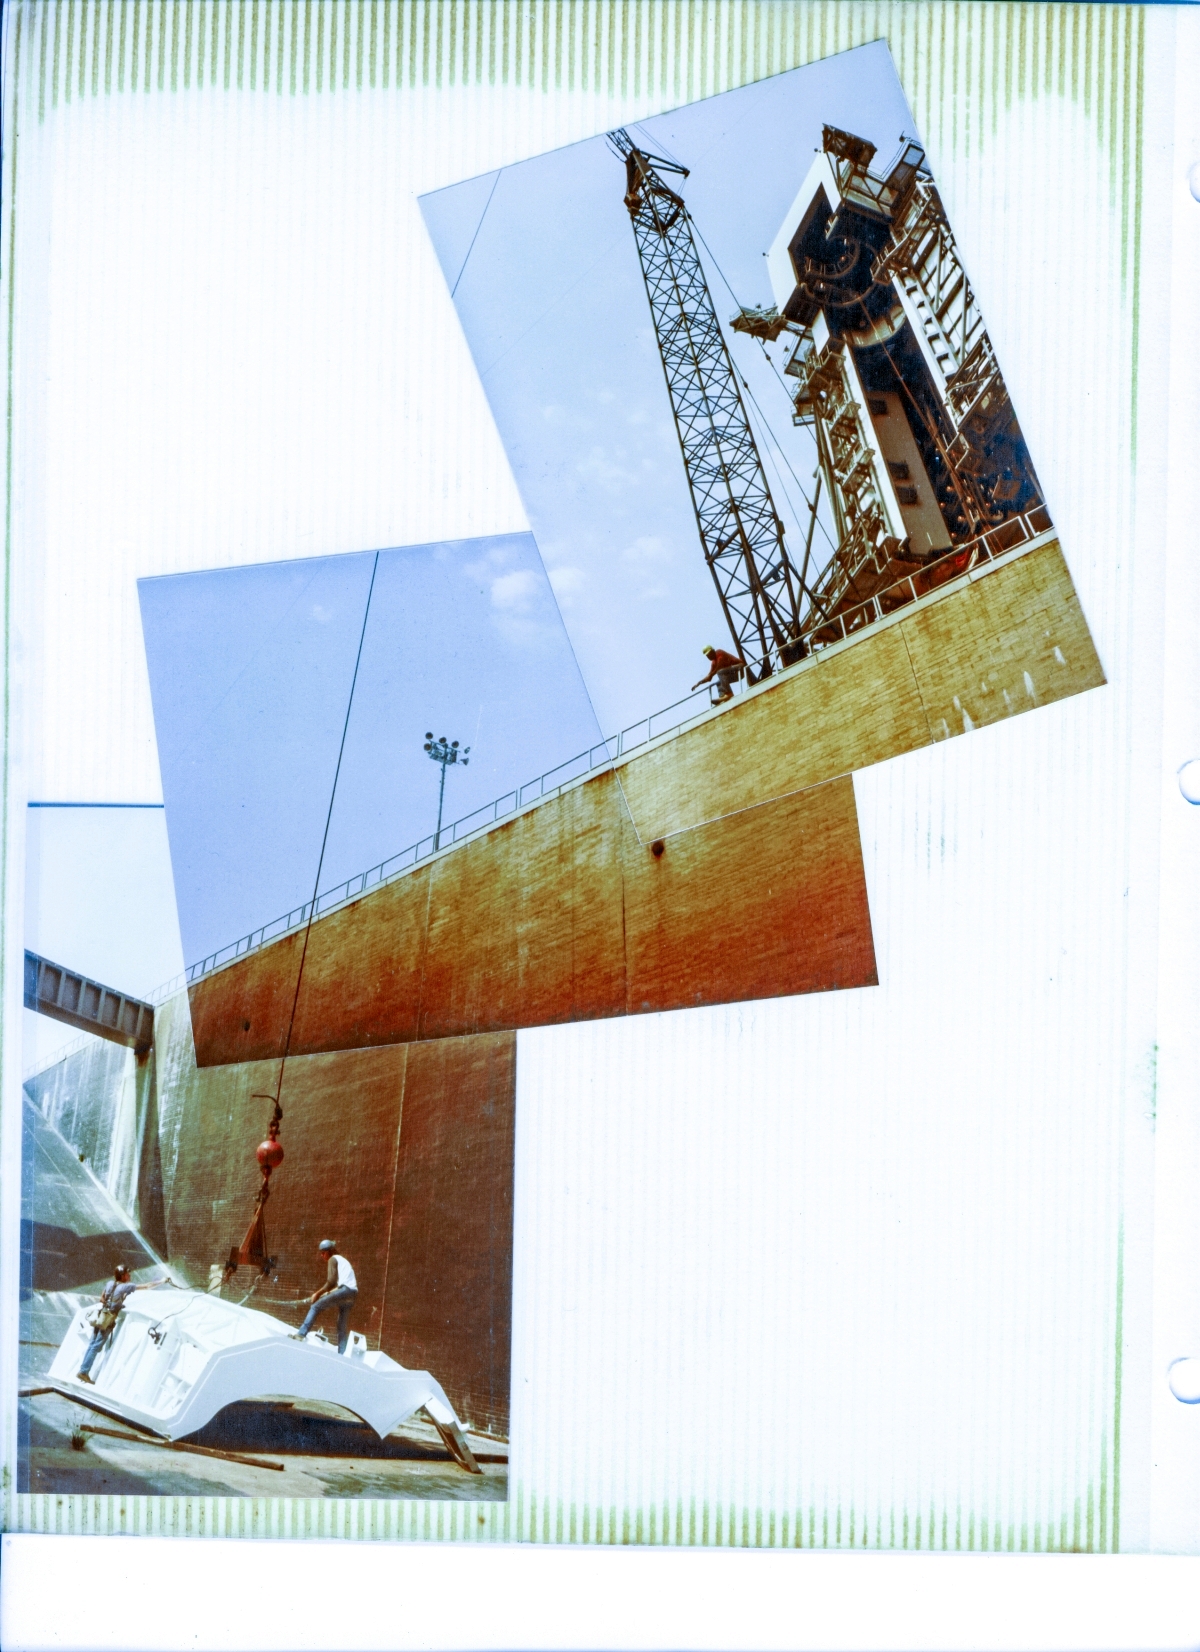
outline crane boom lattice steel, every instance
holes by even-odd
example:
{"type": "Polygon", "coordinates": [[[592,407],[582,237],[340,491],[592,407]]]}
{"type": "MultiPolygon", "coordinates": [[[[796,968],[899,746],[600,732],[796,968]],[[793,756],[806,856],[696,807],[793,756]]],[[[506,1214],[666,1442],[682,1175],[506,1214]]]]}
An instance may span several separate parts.
{"type": "Polygon", "coordinates": [[[684,200],[664,182],[663,173],[687,177],[687,168],[637,148],[623,129],[609,134],[610,146],[626,162],[626,206],[630,214],[703,550],[737,651],[759,677],[771,675],[774,661],[786,666],[804,655],[807,648],[801,637],[802,582],[788,556],[779,519],[698,254],[684,200]]]}

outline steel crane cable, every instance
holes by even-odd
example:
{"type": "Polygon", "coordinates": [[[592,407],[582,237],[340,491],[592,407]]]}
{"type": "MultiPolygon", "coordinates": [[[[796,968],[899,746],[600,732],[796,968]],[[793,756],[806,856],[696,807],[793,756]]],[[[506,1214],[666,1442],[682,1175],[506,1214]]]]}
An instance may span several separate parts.
{"type": "Polygon", "coordinates": [[[301,604],[319,575],[321,569],[315,569],[304,582],[274,623],[274,633],[270,639],[249,653],[245,661],[217,698],[205,710],[193,733],[180,746],[172,748],[174,758],[178,761],[192,748],[202,735],[210,734],[215,715],[251,668],[262,668],[277,643],[284,649],[294,647],[294,643],[282,634],[282,628],[301,604]]]}
{"type": "Polygon", "coordinates": [[[316,916],[321,877],[360,666],[380,555],[377,550],[374,557],[354,667],[311,898],[309,902],[300,959],[276,1088],[273,1096],[264,1092],[263,1099],[274,1100],[273,1115],[268,1127],[268,1139],[261,1144],[256,1153],[262,1177],[251,1223],[241,1247],[235,1247],[226,1266],[226,1283],[236,1270],[239,1260],[260,1259],[264,1276],[270,1270],[273,1260],[266,1254],[265,1207],[269,1193],[269,1180],[272,1172],[283,1160],[283,1150],[277,1139],[283,1115],[281,1101],[286,1064],[289,1057],[312,926],[316,916]]]}
{"type": "MultiPolygon", "coordinates": [[[[689,220],[698,238],[735,304],[742,310],[742,305],[693,217],[689,213],[689,220]]],[[[816,513],[814,502],[810,500],[800,479],[794,470],[781,445],[777,443],[772,430],[772,440],[779,448],[780,455],[792,476],[810,513],[816,513]]],[[[771,427],[743,373],[739,372],[741,382],[767,430],[771,432],[771,427]]],[[[836,551],[837,547],[818,515],[818,525],[832,550],[836,551]]],[[[776,375],[786,395],[788,390],[770,357],[766,357],[776,375]]]]}
{"type": "Polygon", "coordinates": [[[639,121],[633,121],[626,124],[640,130],[643,136],[647,140],[650,149],[659,149],[667,160],[676,166],[682,167],[683,163],[672,152],[666,144],[648,132],[644,124],[639,121]]]}
{"type": "MultiPolygon", "coordinates": [[[[780,490],[798,524],[801,519],[801,514],[796,508],[784,478],[769,445],[764,441],[762,445],[778,479],[780,490]]],[[[805,577],[808,564],[808,556],[806,552],[805,564],[798,577],[802,592],[807,595],[813,607],[825,618],[829,617],[827,610],[815,591],[805,577]]],[[[765,435],[769,435],[786,463],[786,455],[783,454],[770,429],[763,420],[765,435]]],[[[810,505],[810,543],[811,541],[811,522],[815,521],[820,526],[820,519],[814,507],[810,505]]],[[[761,411],[756,401],[754,405],[762,419],[761,411]]],[[[826,531],[827,541],[829,537],[826,531]]]]}
{"type": "Polygon", "coordinates": [[[450,291],[450,297],[453,298],[465,272],[479,234],[481,231],[501,176],[505,169],[501,167],[497,173],[483,210],[457,276],[450,291]]]}
{"type": "MultiPolygon", "coordinates": [[[[788,400],[789,405],[793,405],[793,399],[773,359],[767,353],[764,341],[760,339],[758,341],[762,349],[763,357],[771,368],[783,391],[788,400]]],[[[828,531],[818,515],[817,524],[832,550],[836,551],[837,547],[836,542],[830,536],[828,531]]],[[[786,453],[780,448],[785,463],[795,479],[795,473],[787,459],[786,453]]],[[[805,494],[805,503],[809,506],[809,510],[815,514],[815,505],[809,502],[805,494]]],[[[753,400],[753,393],[747,385],[748,392],[753,400]]],[[[802,486],[798,481],[797,485],[801,487],[803,493],[802,486]]]]}
{"type": "MultiPolygon", "coordinates": [[[[832,551],[836,553],[837,547],[821,519],[814,501],[810,501],[786,454],[779,443],[749,384],[743,377],[742,383],[766,433],[770,435],[771,443],[777,450],[798,488],[810,514],[820,528],[832,551]]],[[[773,457],[772,458],[781,487],[798,524],[802,514],[796,509],[773,457]]],[[[812,598],[813,592],[806,584],[805,589],[812,598]]]]}
{"type": "Polygon", "coordinates": [[[284,1068],[289,1055],[312,924],[315,919],[319,888],[354,697],[380,555],[377,550],[374,558],[352,679],[332,786],[304,937],[276,1094],[277,1105],[282,1091],[284,1068]]]}
{"type": "Polygon", "coordinates": [[[486,379],[506,356],[512,352],[559,305],[587,278],[596,276],[598,269],[626,236],[627,232],[622,228],[591,260],[585,268],[544,307],[529,325],[508,344],[487,364],[478,368],[480,380],[486,379]]]}
{"type": "Polygon", "coordinates": [[[761,410],[755,402],[755,409],[758,415],[759,439],[776,477],[782,495],[796,520],[800,521],[800,513],[796,508],[782,472],[776,459],[774,450],[777,445],[773,435],[762,416],[761,410]]]}

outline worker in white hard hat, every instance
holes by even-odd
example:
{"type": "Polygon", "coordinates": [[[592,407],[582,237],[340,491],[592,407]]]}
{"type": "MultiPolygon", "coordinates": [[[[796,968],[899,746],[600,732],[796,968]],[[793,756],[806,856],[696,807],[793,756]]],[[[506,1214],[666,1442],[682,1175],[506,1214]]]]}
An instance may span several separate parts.
{"type": "Polygon", "coordinates": [[[716,678],[718,683],[717,705],[733,698],[733,684],[745,668],[744,660],[707,644],[702,651],[709,661],[710,668],[707,674],[691,687],[693,692],[716,678]]]}
{"type": "Polygon", "coordinates": [[[310,1297],[310,1306],[298,1331],[290,1334],[297,1340],[304,1340],[317,1316],[328,1308],[336,1306],[338,1310],[338,1353],[344,1355],[348,1342],[348,1323],[350,1312],[357,1300],[357,1283],[354,1270],[349,1261],[338,1252],[336,1241],[325,1239],[318,1244],[318,1252],[327,1263],[325,1283],[310,1297]]]}

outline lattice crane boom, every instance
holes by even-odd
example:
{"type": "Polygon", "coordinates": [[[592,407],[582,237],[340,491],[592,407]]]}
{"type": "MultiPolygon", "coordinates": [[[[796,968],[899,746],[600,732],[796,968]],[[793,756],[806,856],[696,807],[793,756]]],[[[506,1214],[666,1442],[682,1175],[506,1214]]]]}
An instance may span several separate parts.
{"type": "Polygon", "coordinates": [[[782,523],[775,508],[724,337],[706,282],[683,198],[664,181],[663,174],[687,177],[687,168],[637,148],[623,129],[609,134],[610,145],[626,163],[626,204],[632,224],[703,550],[737,651],[759,677],[771,675],[776,661],[787,666],[807,651],[801,636],[802,581],[786,550],[782,523]]]}

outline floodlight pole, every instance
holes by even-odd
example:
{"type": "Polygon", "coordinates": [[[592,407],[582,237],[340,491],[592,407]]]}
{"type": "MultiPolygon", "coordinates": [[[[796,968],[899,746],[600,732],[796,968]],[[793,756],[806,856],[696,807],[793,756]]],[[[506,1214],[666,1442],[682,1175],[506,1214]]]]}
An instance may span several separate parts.
{"type": "Polygon", "coordinates": [[[424,749],[430,758],[441,765],[437,827],[435,832],[434,851],[439,850],[443,814],[446,771],[448,766],[457,763],[467,767],[470,747],[460,748],[458,740],[450,742],[444,735],[435,740],[431,732],[426,732],[424,749]]]}

